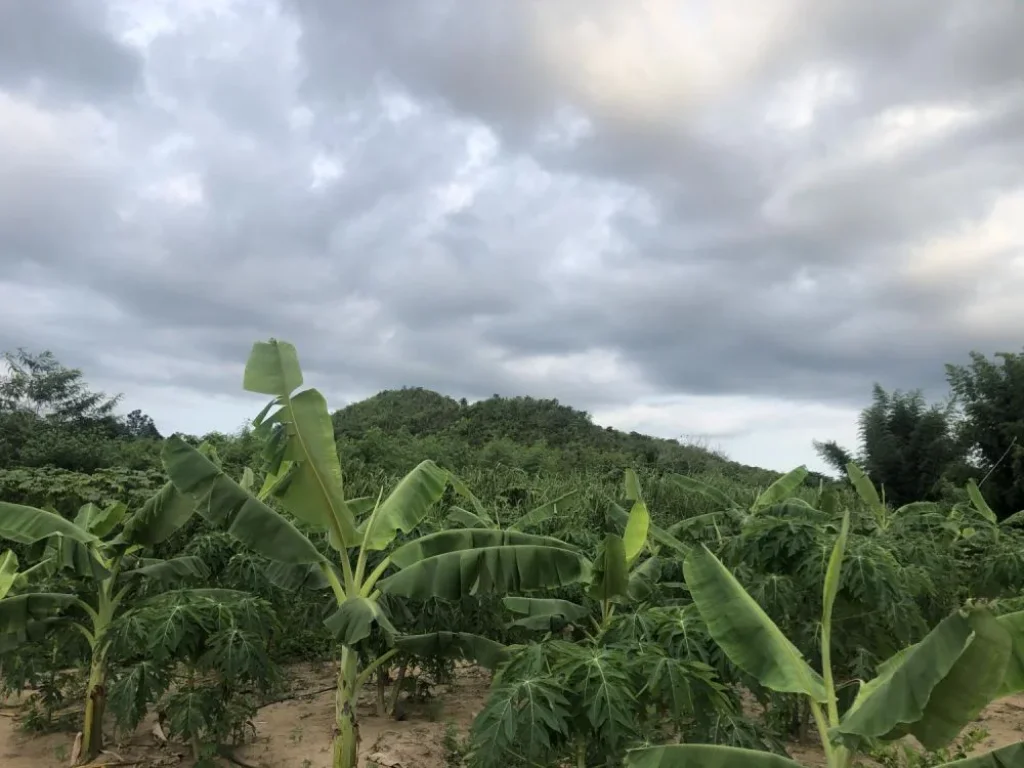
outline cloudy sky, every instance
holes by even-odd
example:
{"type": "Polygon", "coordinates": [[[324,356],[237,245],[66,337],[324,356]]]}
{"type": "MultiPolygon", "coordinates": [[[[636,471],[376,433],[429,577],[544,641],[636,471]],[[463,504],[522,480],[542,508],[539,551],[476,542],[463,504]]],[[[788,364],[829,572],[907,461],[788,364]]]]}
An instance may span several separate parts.
{"type": "Polygon", "coordinates": [[[2,0],[0,12],[0,348],[51,349],[63,363],[83,367],[91,383],[150,413],[164,432],[236,428],[263,404],[240,391],[241,369],[252,341],[274,335],[297,344],[308,376],[336,406],[386,388],[414,384],[473,399],[494,393],[551,396],[591,412],[596,422],[671,437],[699,438],[745,462],[781,469],[816,461],[812,438],[854,442],[856,416],[873,384],[944,394],[943,365],[979,351],[1016,350],[1024,343],[1024,8],[1020,0],[909,0],[880,4],[835,0],[513,0],[329,2],[325,0],[2,0]]]}

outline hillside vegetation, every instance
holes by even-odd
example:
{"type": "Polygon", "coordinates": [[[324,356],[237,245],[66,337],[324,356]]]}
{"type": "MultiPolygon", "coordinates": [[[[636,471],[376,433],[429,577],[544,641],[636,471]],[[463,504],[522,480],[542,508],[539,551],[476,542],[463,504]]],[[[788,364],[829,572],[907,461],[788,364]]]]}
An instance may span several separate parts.
{"type": "Polygon", "coordinates": [[[703,447],[595,425],[588,414],[552,399],[495,396],[469,404],[426,389],[406,388],[386,391],[336,411],[332,417],[335,433],[342,445],[350,447],[352,456],[375,466],[383,466],[398,471],[409,464],[400,459],[428,456],[447,466],[462,468],[504,466],[521,468],[529,473],[582,471],[613,474],[617,479],[624,465],[653,471],[716,474],[753,485],[764,485],[775,479],[780,473],[739,464],[703,447]],[[388,444],[389,453],[364,456],[368,446],[383,442],[388,444]]]}

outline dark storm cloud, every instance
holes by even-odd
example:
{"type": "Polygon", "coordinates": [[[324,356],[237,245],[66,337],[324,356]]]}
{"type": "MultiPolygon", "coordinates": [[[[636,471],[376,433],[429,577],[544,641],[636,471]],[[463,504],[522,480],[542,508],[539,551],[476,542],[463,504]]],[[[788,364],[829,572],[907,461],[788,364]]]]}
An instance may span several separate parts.
{"type": "MultiPolygon", "coordinates": [[[[0,23],[0,245],[3,296],[60,296],[26,306],[0,329],[0,343],[51,347],[74,364],[118,376],[124,389],[158,379],[207,391],[237,392],[239,368],[253,339],[272,335],[297,342],[311,379],[338,393],[410,384],[473,397],[499,392],[555,396],[591,410],[664,393],[750,394],[860,403],[876,379],[887,386],[941,388],[944,362],[1019,344],[1020,314],[1000,324],[967,325],[963,318],[986,301],[976,283],[995,269],[1012,286],[1011,249],[1001,260],[923,279],[910,252],[976,224],[1024,178],[1024,8],[1012,2],[908,2],[884,6],[787,0],[760,39],[746,34],[759,17],[740,14],[707,32],[708,59],[690,59],[628,30],[644,21],[639,6],[608,2],[343,3],[290,0],[284,3],[136,4],[112,20],[80,3],[59,14],[46,2],[3,5],[34,43],[3,44],[13,25],[0,23]],[[126,371],[121,362],[134,354],[164,361],[126,371]],[[131,23],[152,31],[125,45],[131,23]],[[734,35],[717,49],[714,34],[734,35]],[[729,55],[748,59],[730,70],[729,55]]],[[[647,30],[678,24],[669,3],[651,5],[666,11],[647,30]]],[[[696,3],[694,20],[720,6],[696,3]]]]}

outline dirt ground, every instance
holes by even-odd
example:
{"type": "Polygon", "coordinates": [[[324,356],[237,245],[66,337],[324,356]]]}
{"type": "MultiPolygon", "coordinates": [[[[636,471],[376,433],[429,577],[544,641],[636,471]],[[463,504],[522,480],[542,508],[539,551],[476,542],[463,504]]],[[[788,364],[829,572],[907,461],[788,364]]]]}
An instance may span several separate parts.
{"type": "MultiPolygon", "coordinates": [[[[374,691],[368,687],[361,698],[359,709],[361,766],[384,768],[446,768],[445,732],[454,726],[457,738],[464,738],[486,695],[490,675],[474,667],[460,667],[453,684],[438,686],[424,703],[406,703],[404,719],[377,718],[374,711],[374,691]]],[[[256,737],[234,753],[242,761],[258,768],[327,768],[332,760],[330,751],[334,701],[330,687],[335,677],[332,665],[298,665],[291,670],[291,698],[262,708],[255,719],[256,737]]],[[[27,737],[19,731],[11,708],[0,708],[0,767],[5,768],[56,768],[67,766],[73,739],[68,733],[27,737]]],[[[144,768],[192,765],[188,748],[178,744],[157,746],[149,721],[127,743],[110,745],[109,751],[92,764],[144,768]]],[[[990,749],[1024,739],[1024,695],[997,701],[985,711],[977,724],[990,733],[980,749],[990,749]]],[[[791,755],[806,766],[824,766],[823,754],[818,746],[792,745],[791,755]]]]}

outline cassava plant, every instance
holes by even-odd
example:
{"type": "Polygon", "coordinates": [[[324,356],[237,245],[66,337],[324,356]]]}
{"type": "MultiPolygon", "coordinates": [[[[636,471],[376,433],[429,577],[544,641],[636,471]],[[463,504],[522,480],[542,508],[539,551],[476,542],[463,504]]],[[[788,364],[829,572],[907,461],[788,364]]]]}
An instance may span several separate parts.
{"type": "Polygon", "coordinates": [[[49,510],[0,502],[0,537],[25,545],[44,543],[43,560],[47,569],[70,572],[76,585],[74,593],[28,593],[7,598],[0,603],[0,636],[21,638],[41,631],[39,620],[53,624],[56,614],[86,638],[90,656],[80,757],[91,761],[102,749],[104,713],[106,709],[109,641],[108,630],[116,616],[145,578],[161,584],[175,583],[186,577],[202,577],[207,571],[198,557],[182,557],[165,560],[143,558],[137,553],[166,539],[192,516],[194,506],[169,483],[131,515],[124,504],[115,503],[103,508],[91,503],[81,506],[73,522],[49,510]]]}
{"type": "MultiPolygon", "coordinates": [[[[969,602],[943,620],[919,642],[900,651],[879,665],[877,677],[862,683],[850,707],[840,715],[831,659],[832,611],[840,586],[849,526],[848,512],[831,552],[824,581],[821,622],[821,674],[814,669],[715,555],[705,547],[692,551],[683,565],[687,585],[712,638],[737,666],[774,691],[806,696],[830,768],[851,768],[858,753],[865,754],[880,742],[890,742],[912,734],[926,749],[935,750],[948,746],[991,700],[1024,690],[1024,672],[1019,661],[1024,650],[1024,612],[996,617],[986,605],[969,602]]],[[[625,763],[634,768],[796,768],[799,764],[787,758],[752,750],[704,744],[674,744],[633,750],[625,763]]],[[[945,764],[951,768],[1002,768],[1024,762],[1024,743],[1017,743],[977,756],[945,764]]]]}
{"type": "Polygon", "coordinates": [[[264,440],[265,481],[258,495],[251,494],[183,440],[174,436],[165,442],[162,453],[164,467],[177,489],[195,502],[200,514],[270,560],[273,579],[278,585],[331,589],[336,609],[326,621],[341,645],[333,745],[334,768],[356,767],[359,737],[355,703],[359,690],[378,667],[387,662],[400,650],[421,655],[460,654],[493,666],[504,648],[485,637],[442,631],[399,637],[378,599],[381,593],[417,599],[436,597],[455,601],[465,595],[527,591],[563,585],[587,578],[590,562],[570,546],[556,539],[503,530],[475,529],[443,530],[394,547],[396,536],[413,531],[456,478],[430,460],[423,461],[399,481],[389,495],[366,504],[347,499],[327,401],[315,388],[297,391],[304,381],[294,346],[274,339],[254,344],[245,370],[244,389],[273,397],[253,423],[264,440]],[[394,646],[361,668],[356,646],[373,632],[383,632],[394,646]],[[313,539],[326,534],[332,555],[324,555],[313,539]],[[367,566],[371,553],[387,553],[371,571],[367,566]],[[289,517],[279,513],[262,499],[281,505],[289,517]]]}

